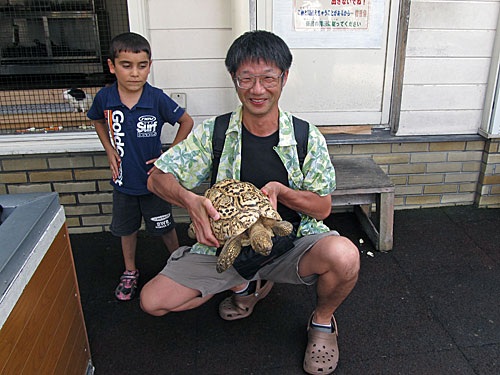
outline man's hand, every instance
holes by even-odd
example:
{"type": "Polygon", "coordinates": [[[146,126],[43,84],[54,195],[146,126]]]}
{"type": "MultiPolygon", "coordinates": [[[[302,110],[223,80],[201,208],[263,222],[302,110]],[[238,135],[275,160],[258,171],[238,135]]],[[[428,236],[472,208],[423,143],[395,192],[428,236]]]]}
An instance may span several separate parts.
{"type": "Polygon", "coordinates": [[[187,208],[190,217],[194,226],[197,239],[202,244],[210,246],[219,247],[220,245],[213,233],[210,225],[209,216],[214,220],[220,220],[220,215],[213,206],[211,201],[205,197],[201,196],[196,196],[192,201],[187,208]]]}
{"type": "Polygon", "coordinates": [[[180,207],[185,208],[191,218],[196,234],[198,242],[208,246],[220,247],[220,245],[213,233],[210,225],[209,218],[216,220],[220,220],[220,215],[213,206],[210,200],[182,187],[172,173],[163,172],[157,168],[153,168],[153,171],[148,178],[147,184],[148,190],[165,200],[180,207]]]}
{"type": "Polygon", "coordinates": [[[280,183],[275,181],[271,181],[261,188],[262,193],[267,196],[270,200],[272,206],[275,210],[277,209],[278,197],[281,191],[282,187],[284,187],[285,186],[280,183]]]}

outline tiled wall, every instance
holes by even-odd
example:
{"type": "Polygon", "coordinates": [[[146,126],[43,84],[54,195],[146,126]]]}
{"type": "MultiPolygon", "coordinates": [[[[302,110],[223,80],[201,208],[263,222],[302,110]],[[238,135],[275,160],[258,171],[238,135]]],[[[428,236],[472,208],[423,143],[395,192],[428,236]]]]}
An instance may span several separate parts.
{"type": "Polygon", "coordinates": [[[105,230],[111,222],[112,202],[112,188],[109,183],[110,173],[107,157],[103,151],[94,153],[56,154],[46,154],[2,157],[0,173],[0,193],[16,194],[23,193],[46,192],[54,191],[59,193],[60,202],[64,207],[70,233],[95,232],[105,230]]]}
{"type": "MultiPolygon", "coordinates": [[[[396,184],[396,194],[395,203],[396,209],[430,207],[448,205],[465,205],[476,204],[482,207],[500,207],[500,140],[483,140],[478,141],[423,142],[419,143],[389,143],[328,145],[333,159],[347,157],[372,157],[396,184]]],[[[112,196],[109,180],[110,174],[107,158],[104,152],[87,153],[2,156],[0,167],[0,194],[8,194],[55,191],[59,193],[61,202],[64,206],[70,233],[93,232],[107,230],[111,220],[112,196]]],[[[187,221],[185,210],[174,209],[174,216],[177,221],[187,221]]]]}
{"type": "Polygon", "coordinates": [[[476,204],[481,207],[500,207],[500,140],[490,140],[486,142],[485,150],[481,164],[481,167],[476,199],[476,204]]]}
{"type": "Polygon", "coordinates": [[[334,159],[344,157],[364,157],[371,156],[375,161],[389,176],[396,185],[395,196],[395,209],[428,207],[446,205],[474,204],[477,190],[482,194],[478,205],[488,207],[500,207],[500,166],[496,167],[500,163],[498,145],[499,141],[461,141],[457,142],[390,143],[353,145],[332,145],[328,148],[334,159]],[[484,181],[489,184],[480,188],[484,181]],[[486,148],[492,150],[486,153],[486,148]]]}

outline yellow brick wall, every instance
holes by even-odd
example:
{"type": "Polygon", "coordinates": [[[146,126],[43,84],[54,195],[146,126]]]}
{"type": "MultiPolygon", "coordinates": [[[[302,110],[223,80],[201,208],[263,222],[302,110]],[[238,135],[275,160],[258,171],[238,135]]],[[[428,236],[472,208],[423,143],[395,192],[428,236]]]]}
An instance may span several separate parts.
{"type": "Polygon", "coordinates": [[[475,203],[475,194],[479,179],[482,164],[485,141],[451,141],[449,142],[392,143],[360,145],[330,145],[329,150],[333,159],[347,157],[371,156],[374,160],[389,176],[396,186],[395,193],[395,209],[418,208],[448,205],[466,205],[475,203]]]}
{"type": "Polygon", "coordinates": [[[485,146],[481,166],[476,198],[475,203],[480,207],[500,207],[500,140],[488,140],[485,146]]]}
{"type": "Polygon", "coordinates": [[[11,194],[58,191],[60,200],[64,208],[67,219],[67,225],[70,233],[96,232],[107,230],[111,221],[112,188],[109,183],[110,173],[107,163],[107,158],[104,152],[97,152],[93,153],[55,154],[24,155],[2,156],[0,167],[0,193],[11,194]]]}

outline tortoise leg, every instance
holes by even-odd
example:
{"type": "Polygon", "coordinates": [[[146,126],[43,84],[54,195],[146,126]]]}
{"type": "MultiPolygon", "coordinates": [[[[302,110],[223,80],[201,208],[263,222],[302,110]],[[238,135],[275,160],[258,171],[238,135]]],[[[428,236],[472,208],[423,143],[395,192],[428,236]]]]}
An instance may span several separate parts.
{"type": "Polygon", "coordinates": [[[249,232],[250,244],[254,251],[265,256],[269,255],[271,251],[273,244],[271,238],[273,235],[272,231],[265,227],[260,220],[255,223],[249,228],[249,232]]]}
{"type": "Polygon", "coordinates": [[[218,257],[216,268],[217,272],[221,273],[231,267],[234,261],[239,254],[241,250],[241,240],[240,236],[235,236],[230,239],[226,241],[218,257]]]}
{"type": "Polygon", "coordinates": [[[273,232],[278,236],[280,236],[280,237],[289,235],[292,231],[293,230],[293,226],[290,222],[286,221],[280,221],[275,223],[272,227],[273,232]]]}

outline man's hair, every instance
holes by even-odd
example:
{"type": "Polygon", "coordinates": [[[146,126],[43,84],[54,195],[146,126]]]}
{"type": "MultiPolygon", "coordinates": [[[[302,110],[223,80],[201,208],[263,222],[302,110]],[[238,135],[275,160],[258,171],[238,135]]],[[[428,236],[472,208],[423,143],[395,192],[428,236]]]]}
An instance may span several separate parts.
{"type": "Polygon", "coordinates": [[[226,56],[225,63],[227,69],[231,75],[234,75],[240,66],[246,62],[258,62],[260,59],[267,63],[274,63],[278,68],[284,72],[290,68],[292,61],[292,55],[286,43],[278,36],[270,32],[262,30],[256,30],[244,33],[233,42],[228,51],[226,56]]]}
{"type": "Polygon", "coordinates": [[[126,32],[116,36],[111,40],[110,45],[110,58],[114,65],[114,61],[120,52],[130,52],[135,53],[146,52],[150,60],[152,56],[151,49],[149,42],[142,36],[136,33],[130,32],[126,32]]]}

